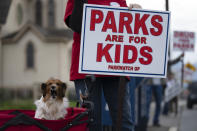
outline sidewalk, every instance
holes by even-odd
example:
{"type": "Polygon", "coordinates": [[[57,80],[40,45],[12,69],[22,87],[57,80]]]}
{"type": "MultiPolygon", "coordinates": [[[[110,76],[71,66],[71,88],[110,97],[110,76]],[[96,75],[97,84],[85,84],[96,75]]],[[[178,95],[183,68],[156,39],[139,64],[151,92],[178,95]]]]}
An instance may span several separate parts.
{"type": "Polygon", "coordinates": [[[151,102],[150,118],[148,126],[148,131],[178,131],[179,126],[182,114],[183,108],[184,110],[185,102],[184,100],[179,100],[178,107],[179,107],[178,111],[178,115],[176,117],[174,113],[169,113],[168,116],[161,115],[160,117],[160,121],[161,127],[156,127],[152,126],[152,121],[154,113],[154,108],[155,110],[154,105],[155,107],[154,101],[152,104],[151,102]]]}

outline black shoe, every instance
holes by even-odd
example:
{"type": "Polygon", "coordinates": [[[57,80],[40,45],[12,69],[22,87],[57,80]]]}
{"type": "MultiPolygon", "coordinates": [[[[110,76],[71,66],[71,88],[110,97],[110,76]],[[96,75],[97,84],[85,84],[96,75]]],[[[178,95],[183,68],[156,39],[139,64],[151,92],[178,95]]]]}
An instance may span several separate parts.
{"type": "Polygon", "coordinates": [[[158,123],[154,123],[153,126],[157,127],[161,127],[162,126],[158,123]]]}

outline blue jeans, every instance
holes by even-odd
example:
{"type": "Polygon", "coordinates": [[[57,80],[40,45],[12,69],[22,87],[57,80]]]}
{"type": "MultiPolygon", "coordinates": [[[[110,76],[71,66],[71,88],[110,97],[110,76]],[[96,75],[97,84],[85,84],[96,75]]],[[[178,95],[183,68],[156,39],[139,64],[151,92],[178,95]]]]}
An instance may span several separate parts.
{"type": "Polygon", "coordinates": [[[74,81],[75,88],[77,99],[78,100],[80,105],[82,104],[82,101],[80,101],[80,93],[84,96],[88,95],[87,94],[87,87],[84,79],[79,79],[74,81]]]}
{"type": "MultiPolygon", "coordinates": [[[[108,103],[110,113],[112,120],[112,126],[115,127],[116,127],[117,121],[118,103],[118,91],[119,87],[120,77],[103,77],[101,78],[95,78],[97,79],[93,82],[89,82],[91,83],[86,85],[88,85],[89,94],[89,98],[94,104],[94,112],[93,110],[94,123],[90,125],[90,131],[102,131],[102,127],[101,122],[102,118],[101,112],[102,114],[101,107],[101,96],[102,88],[106,102],[108,103]]],[[[121,131],[133,131],[134,126],[131,119],[131,107],[130,100],[129,87],[128,82],[125,88],[125,91],[123,103],[122,113],[122,124],[121,122],[122,127],[121,131]]]]}
{"type": "Polygon", "coordinates": [[[169,108],[168,110],[169,106],[169,102],[165,102],[164,104],[163,111],[163,115],[168,115],[168,112],[169,108]]]}
{"type": "Polygon", "coordinates": [[[148,120],[149,118],[150,105],[151,103],[152,97],[152,93],[153,93],[155,100],[155,109],[154,113],[153,124],[158,124],[159,122],[159,118],[161,111],[162,94],[162,86],[160,85],[154,85],[150,86],[146,86],[147,92],[147,99],[146,97],[147,101],[147,107],[146,105],[147,109],[147,113],[146,111],[147,116],[146,116],[148,120]]]}
{"type": "Polygon", "coordinates": [[[134,77],[130,77],[129,88],[130,86],[130,94],[131,108],[131,114],[132,122],[135,123],[137,122],[134,120],[136,120],[135,115],[136,111],[135,113],[135,96],[136,82],[136,78],[134,77]]]}

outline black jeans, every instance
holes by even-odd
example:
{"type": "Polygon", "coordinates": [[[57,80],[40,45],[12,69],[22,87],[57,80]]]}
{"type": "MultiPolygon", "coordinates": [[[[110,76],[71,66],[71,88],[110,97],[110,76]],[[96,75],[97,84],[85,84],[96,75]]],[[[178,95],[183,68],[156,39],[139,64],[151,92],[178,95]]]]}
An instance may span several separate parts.
{"type": "MultiPolygon", "coordinates": [[[[89,98],[94,104],[94,110],[93,112],[94,122],[90,127],[90,131],[102,131],[102,121],[101,123],[102,117],[101,102],[101,98],[102,88],[106,102],[108,103],[110,113],[112,120],[112,126],[115,127],[116,127],[117,122],[118,102],[118,93],[119,87],[120,77],[103,77],[101,78],[96,78],[95,81],[91,82],[89,82],[88,87],[89,93],[89,98]]],[[[122,116],[121,131],[133,131],[134,125],[132,122],[131,117],[131,110],[130,97],[129,86],[128,81],[125,88],[125,90],[122,107],[122,116]]]]}

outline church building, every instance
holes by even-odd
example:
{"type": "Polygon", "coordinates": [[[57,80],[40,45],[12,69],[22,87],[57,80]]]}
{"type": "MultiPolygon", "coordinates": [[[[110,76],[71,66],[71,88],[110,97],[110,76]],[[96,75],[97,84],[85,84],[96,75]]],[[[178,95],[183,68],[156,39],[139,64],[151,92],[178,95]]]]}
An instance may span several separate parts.
{"type": "Polygon", "coordinates": [[[39,83],[47,81],[51,77],[59,79],[67,83],[69,87],[73,86],[73,83],[69,81],[69,74],[71,59],[72,36],[73,32],[65,25],[64,20],[64,16],[66,4],[67,0],[12,0],[6,24],[2,26],[1,32],[1,36],[3,36],[1,40],[1,61],[0,78],[1,80],[0,87],[9,88],[30,88],[39,83]]]}

